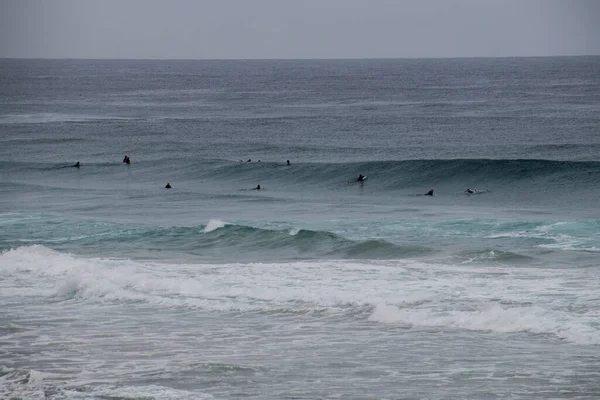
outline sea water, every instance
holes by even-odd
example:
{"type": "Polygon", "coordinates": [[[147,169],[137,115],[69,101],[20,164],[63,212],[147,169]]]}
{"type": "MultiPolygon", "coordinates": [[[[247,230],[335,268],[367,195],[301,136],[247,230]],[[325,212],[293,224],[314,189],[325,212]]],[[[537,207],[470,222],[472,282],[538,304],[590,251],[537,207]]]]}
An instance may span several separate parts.
{"type": "Polygon", "coordinates": [[[211,61],[0,60],[0,398],[21,399],[520,399],[600,399],[600,57],[371,60],[211,61]],[[369,178],[357,183],[359,173],[369,178]]]}

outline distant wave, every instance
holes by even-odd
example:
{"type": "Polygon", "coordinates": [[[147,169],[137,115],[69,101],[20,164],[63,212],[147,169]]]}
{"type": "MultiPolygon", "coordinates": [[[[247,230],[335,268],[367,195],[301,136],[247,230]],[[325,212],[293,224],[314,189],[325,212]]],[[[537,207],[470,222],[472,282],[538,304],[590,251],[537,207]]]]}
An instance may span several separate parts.
{"type": "MultiPolygon", "coordinates": [[[[600,183],[600,161],[584,161],[580,162],[525,159],[450,159],[356,162],[346,163],[294,163],[288,166],[284,162],[245,162],[222,160],[181,160],[166,159],[162,160],[134,162],[139,174],[155,178],[168,177],[172,180],[196,182],[226,182],[242,187],[258,183],[289,187],[295,186],[326,189],[339,188],[352,181],[360,174],[368,175],[369,180],[364,184],[379,190],[395,190],[407,188],[420,188],[442,184],[455,184],[459,187],[477,185],[482,189],[489,189],[496,186],[527,185],[541,185],[545,188],[559,189],[570,186],[589,189],[600,183]]],[[[60,168],[63,164],[32,162],[5,162],[0,162],[0,171],[51,170],[60,168]]],[[[104,173],[103,168],[113,168],[121,165],[118,159],[111,163],[89,163],[82,161],[82,171],[104,173]]]]}
{"type": "MultiPolygon", "coordinates": [[[[220,163],[209,168],[211,175],[226,179],[265,179],[284,180],[297,183],[337,184],[355,178],[360,173],[366,174],[380,182],[385,186],[391,188],[409,185],[420,185],[424,182],[475,181],[511,182],[515,181],[551,178],[556,179],[575,179],[582,182],[600,182],[600,162],[581,162],[519,159],[513,160],[478,159],[454,159],[446,160],[429,160],[383,161],[347,163],[300,163],[287,166],[282,163],[271,163],[263,162],[224,164],[220,163]]],[[[193,166],[187,173],[197,175],[205,171],[208,165],[202,164],[197,171],[193,166]]]]}
{"type": "Polygon", "coordinates": [[[432,160],[381,161],[348,163],[299,163],[288,166],[283,163],[253,162],[242,162],[234,163],[216,162],[208,165],[204,162],[196,165],[191,165],[183,172],[188,179],[201,178],[246,182],[273,182],[289,185],[309,185],[313,188],[320,187],[336,187],[353,180],[361,173],[369,176],[368,185],[391,190],[409,187],[422,187],[423,184],[434,185],[441,183],[473,184],[494,185],[509,185],[513,183],[532,183],[539,182],[550,187],[579,184],[587,185],[600,183],[600,162],[583,162],[517,159],[513,160],[477,159],[453,159],[447,160],[437,159],[432,160]]]}

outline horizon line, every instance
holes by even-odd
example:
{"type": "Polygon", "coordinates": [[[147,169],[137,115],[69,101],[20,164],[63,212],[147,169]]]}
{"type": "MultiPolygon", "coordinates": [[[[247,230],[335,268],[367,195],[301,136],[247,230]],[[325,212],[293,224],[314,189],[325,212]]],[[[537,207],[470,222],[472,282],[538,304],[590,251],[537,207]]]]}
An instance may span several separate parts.
{"type": "Polygon", "coordinates": [[[600,57],[600,54],[579,54],[575,55],[539,55],[517,56],[447,56],[401,57],[345,57],[323,58],[312,57],[300,58],[120,58],[98,57],[89,58],[85,57],[0,57],[3,60],[83,60],[106,61],[114,61],[118,60],[127,61],[307,61],[366,60],[412,60],[427,59],[431,60],[440,59],[506,59],[529,58],[559,58],[592,57],[600,57]]]}

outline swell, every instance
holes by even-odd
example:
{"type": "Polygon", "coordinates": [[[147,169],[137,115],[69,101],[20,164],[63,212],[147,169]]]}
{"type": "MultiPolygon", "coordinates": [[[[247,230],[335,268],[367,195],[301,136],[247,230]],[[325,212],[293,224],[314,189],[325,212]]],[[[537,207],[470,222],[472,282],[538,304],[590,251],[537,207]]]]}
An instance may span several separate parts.
{"type": "Polygon", "coordinates": [[[327,231],[300,229],[266,229],[244,225],[209,222],[209,224],[189,227],[178,227],[134,226],[100,223],[82,223],[60,222],[49,223],[46,219],[40,219],[38,223],[30,222],[29,227],[37,225],[36,229],[28,229],[27,237],[15,240],[14,235],[0,235],[0,250],[6,250],[24,245],[42,245],[56,249],[79,252],[86,249],[96,253],[108,248],[133,257],[139,256],[143,258],[160,258],[186,254],[208,260],[237,261],[324,259],[397,259],[420,256],[433,252],[428,247],[413,245],[399,245],[378,239],[352,240],[327,231]]]}
{"type": "Polygon", "coordinates": [[[532,220],[509,221],[475,218],[441,221],[434,220],[408,219],[390,221],[374,220],[370,223],[363,220],[333,222],[317,229],[306,229],[282,222],[269,222],[255,226],[212,219],[206,224],[190,226],[168,226],[132,224],[76,219],[53,213],[37,214],[8,213],[0,215],[0,251],[26,246],[41,245],[56,250],[96,256],[100,254],[134,259],[193,260],[216,262],[244,262],[323,259],[370,259],[377,260],[408,259],[435,259],[462,264],[476,263],[525,264],[547,260],[557,263],[576,257],[579,265],[594,265],[599,249],[600,222],[596,219],[572,220],[532,220]]]}
{"type": "MultiPolygon", "coordinates": [[[[579,186],[588,188],[592,185],[600,184],[600,161],[565,161],[522,159],[450,159],[325,163],[293,163],[287,166],[285,161],[279,162],[245,162],[225,160],[196,160],[187,158],[177,159],[165,158],[151,161],[136,161],[129,166],[140,178],[167,179],[180,182],[199,183],[207,182],[230,183],[237,185],[257,182],[287,186],[335,188],[352,181],[361,173],[369,177],[366,185],[382,190],[392,190],[442,184],[457,184],[461,187],[466,183],[493,186],[528,185],[543,184],[545,189],[579,186]]],[[[11,162],[0,162],[0,172],[10,173],[15,172],[40,171],[57,175],[59,179],[66,172],[64,168],[69,163],[11,162]]],[[[104,177],[116,176],[125,171],[120,162],[106,163],[83,163],[79,173],[104,177]]]]}
{"type": "Polygon", "coordinates": [[[352,181],[361,173],[369,177],[368,185],[374,185],[381,189],[397,189],[407,187],[421,187],[424,182],[430,185],[442,183],[461,182],[477,182],[489,184],[509,185],[513,183],[543,183],[554,187],[569,184],[591,185],[600,183],[600,162],[592,161],[575,162],[565,161],[518,159],[452,159],[446,160],[436,159],[431,160],[378,161],[339,163],[301,163],[286,165],[282,162],[238,162],[230,163],[219,161],[189,165],[182,173],[189,179],[203,178],[230,181],[268,181],[289,185],[328,187],[335,186],[352,181]]]}

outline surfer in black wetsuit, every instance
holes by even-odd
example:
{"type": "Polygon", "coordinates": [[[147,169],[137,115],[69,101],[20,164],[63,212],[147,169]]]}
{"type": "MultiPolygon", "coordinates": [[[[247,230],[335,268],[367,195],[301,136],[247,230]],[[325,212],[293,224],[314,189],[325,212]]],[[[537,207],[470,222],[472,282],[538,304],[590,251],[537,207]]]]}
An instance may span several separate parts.
{"type": "Polygon", "coordinates": [[[258,187],[253,188],[253,190],[261,190],[261,187],[259,183],[257,186],[258,187]]]}
{"type": "Polygon", "coordinates": [[[130,164],[130,159],[126,154],[122,162],[128,164],[130,164]]]}
{"type": "Polygon", "coordinates": [[[71,166],[73,167],[80,168],[80,162],[78,162],[80,161],[76,162],[77,163],[71,166]]]}
{"type": "Polygon", "coordinates": [[[360,182],[361,183],[365,181],[367,177],[365,175],[361,174],[360,173],[357,179],[347,181],[346,183],[349,184],[360,182]]]}
{"type": "Polygon", "coordinates": [[[435,189],[431,189],[426,193],[423,195],[427,196],[433,196],[434,190],[435,189]]]}
{"type": "Polygon", "coordinates": [[[165,188],[169,189],[173,187],[172,186],[170,183],[167,183],[165,187],[165,188]]]}
{"type": "Polygon", "coordinates": [[[290,160],[287,160],[287,164],[289,167],[290,163],[290,160]]]}
{"type": "Polygon", "coordinates": [[[477,191],[475,188],[475,190],[468,188],[465,190],[465,194],[473,194],[477,191]]]}

